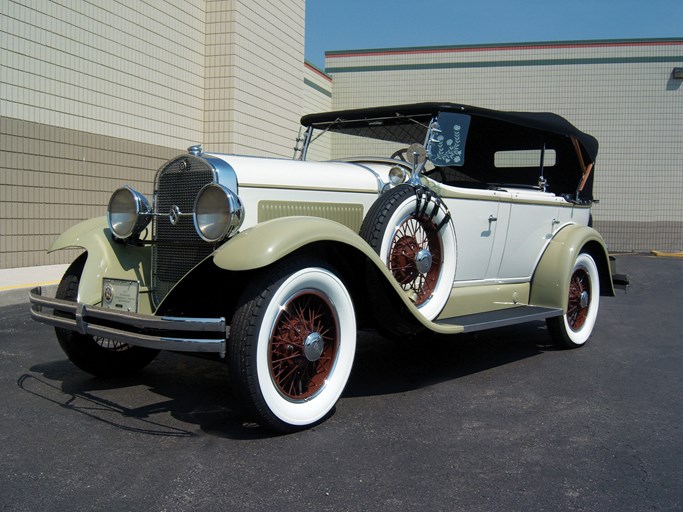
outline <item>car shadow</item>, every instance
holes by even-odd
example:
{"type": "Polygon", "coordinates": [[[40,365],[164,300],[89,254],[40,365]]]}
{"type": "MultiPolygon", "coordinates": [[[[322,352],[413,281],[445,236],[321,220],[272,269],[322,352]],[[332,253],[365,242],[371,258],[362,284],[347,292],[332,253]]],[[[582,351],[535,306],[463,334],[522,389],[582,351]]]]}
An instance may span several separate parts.
{"type": "Polygon", "coordinates": [[[344,393],[344,398],[394,394],[413,390],[452,380],[524,359],[537,356],[555,348],[550,339],[544,322],[535,322],[523,325],[501,328],[477,333],[454,335],[427,335],[408,340],[394,340],[360,332],[353,371],[344,393]]]}
{"type": "Polygon", "coordinates": [[[172,353],[161,353],[157,359],[144,370],[134,375],[114,378],[96,378],[84,373],[67,360],[54,361],[34,366],[17,380],[18,386],[25,391],[41,398],[54,405],[118,429],[145,435],[168,437],[198,437],[202,432],[237,439],[254,439],[272,437],[271,433],[246,420],[246,414],[231,389],[227,367],[224,363],[172,353]]]}
{"type": "MultiPolygon", "coordinates": [[[[119,429],[144,435],[168,437],[195,437],[204,434],[240,440],[272,438],[272,433],[247,420],[245,411],[232,391],[227,366],[221,362],[164,352],[143,371],[133,376],[110,379],[95,378],[81,371],[65,359],[36,365],[18,379],[17,384],[22,390],[43,399],[51,404],[119,429]]],[[[543,322],[477,333],[454,336],[425,335],[410,339],[390,340],[370,331],[359,332],[354,368],[342,398],[373,396],[400,393],[432,385],[539,355],[553,349],[543,322]]]]}

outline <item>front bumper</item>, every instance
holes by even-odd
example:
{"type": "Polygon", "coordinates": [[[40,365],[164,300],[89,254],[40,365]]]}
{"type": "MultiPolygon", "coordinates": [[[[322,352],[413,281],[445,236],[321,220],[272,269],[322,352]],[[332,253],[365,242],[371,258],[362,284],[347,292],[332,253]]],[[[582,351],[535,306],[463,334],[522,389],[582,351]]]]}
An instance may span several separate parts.
{"type": "Polygon", "coordinates": [[[31,316],[35,321],[89,335],[113,339],[133,345],[154,349],[187,352],[216,353],[225,358],[229,329],[224,318],[200,318],[157,316],[127,312],[42,296],[41,286],[30,290],[31,316]],[[53,309],[52,313],[44,312],[43,308],[53,309]]]}

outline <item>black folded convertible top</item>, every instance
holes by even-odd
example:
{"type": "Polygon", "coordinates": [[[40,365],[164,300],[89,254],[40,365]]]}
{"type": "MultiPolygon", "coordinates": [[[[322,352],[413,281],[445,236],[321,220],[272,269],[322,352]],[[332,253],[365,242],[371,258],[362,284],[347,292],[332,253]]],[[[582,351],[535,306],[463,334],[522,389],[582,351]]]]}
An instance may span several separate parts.
{"type": "Polygon", "coordinates": [[[398,105],[318,113],[306,115],[301,118],[301,124],[306,127],[311,126],[319,129],[335,131],[335,127],[348,126],[352,124],[365,124],[373,119],[391,119],[396,118],[396,122],[400,123],[399,118],[430,117],[440,112],[454,112],[467,114],[474,116],[484,117],[534,129],[542,130],[559,135],[577,138],[592,163],[596,159],[598,151],[598,142],[594,137],[579,130],[564,118],[554,113],[502,111],[451,103],[426,102],[421,103],[398,105]]]}

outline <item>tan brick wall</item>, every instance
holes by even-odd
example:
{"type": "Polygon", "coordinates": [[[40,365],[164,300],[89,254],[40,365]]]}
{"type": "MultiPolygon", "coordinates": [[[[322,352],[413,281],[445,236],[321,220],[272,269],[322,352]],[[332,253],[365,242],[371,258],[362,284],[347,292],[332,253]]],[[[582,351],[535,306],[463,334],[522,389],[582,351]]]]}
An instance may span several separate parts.
{"type": "Polygon", "coordinates": [[[0,117],[0,268],[9,268],[69,262],[79,253],[74,251],[59,251],[48,256],[45,252],[58,235],[79,221],[106,214],[106,207],[112,192],[126,183],[151,199],[153,176],[162,163],[180,152],[172,149],[4,117],[0,117]]]}
{"type": "MultiPolygon", "coordinates": [[[[302,115],[313,113],[330,111],[332,108],[332,92],[333,86],[332,79],[322,71],[311,64],[305,62],[304,68],[303,101],[302,115]]],[[[328,134],[324,134],[313,145],[307,156],[307,160],[320,161],[329,160],[331,157],[331,142],[328,134]]]]}
{"type": "Polygon", "coordinates": [[[253,155],[278,156],[290,156],[302,108],[302,63],[304,59],[304,33],[305,3],[300,0],[262,1],[220,0],[207,0],[206,67],[206,98],[205,146],[208,150],[253,155]]]}
{"type": "Polygon", "coordinates": [[[208,150],[291,156],[302,107],[302,72],[305,0],[166,0],[162,3],[52,0],[0,0],[0,268],[68,262],[76,255],[71,250],[48,255],[44,252],[57,235],[80,220],[104,214],[112,190],[127,183],[151,197],[152,178],[161,163],[195,143],[203,143],[208,150]]]}
{"type": "Polygon", "coordinates": [[[0,101],[2,115],[37,123],[168,147],[185,147],[202,138],[204,89],[204,0],[168,0],[159,8],[145,2],[115,2],[96,0],[92,2],[3,0],[0,12],[0,62],[2,66],[3,95],[0,101]]]}

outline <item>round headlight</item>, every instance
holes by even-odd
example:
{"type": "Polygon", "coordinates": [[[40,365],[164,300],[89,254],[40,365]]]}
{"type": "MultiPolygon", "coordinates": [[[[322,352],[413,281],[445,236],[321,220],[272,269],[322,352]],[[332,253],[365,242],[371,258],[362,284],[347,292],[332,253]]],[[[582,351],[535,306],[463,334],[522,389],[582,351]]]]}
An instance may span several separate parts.
{"type": "Polygon", "coordinates": [[[132,236],[137,236],[147,225],[151,219],[151,210],[148,202],[144,196],[138,192],[127,186],[117,189],[112,195],[108,207],[108,223],[111,230],[117,238],[126,239],[132,236]]]}
{"type": "Polygon", "coordinates": [[[194,208],[194,223],[196,231],[202,239],[208,242],[215,242],[228,237],[238,230],[242,223],[244,215],[243,206],[238,196],[231,190],[217,183],[210,183],[202,188],[196,198],[194,208]]]}
{"type": "Polygon", "coordinates": [[[398,166],[393,166],[389,171],[389,179],[392,185],[398,185],[402,183],[406,180],[407,176],[406,170],[398,166]]]}

